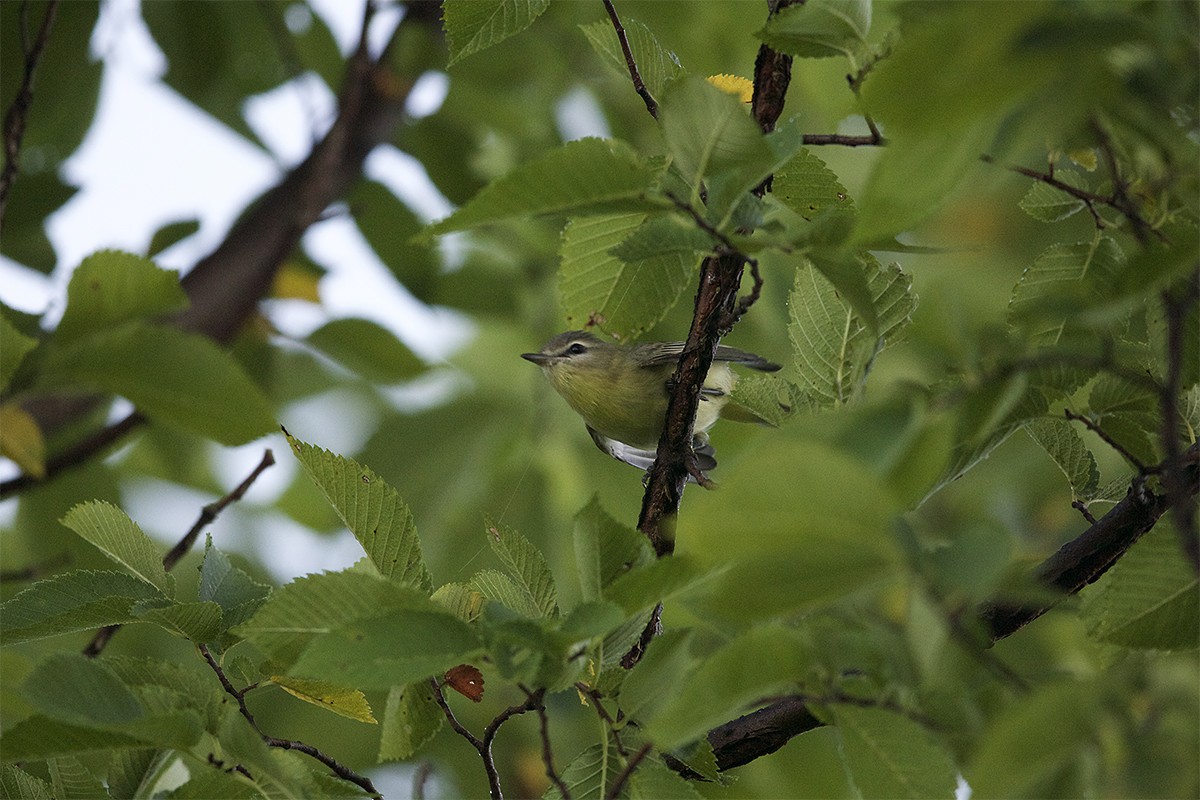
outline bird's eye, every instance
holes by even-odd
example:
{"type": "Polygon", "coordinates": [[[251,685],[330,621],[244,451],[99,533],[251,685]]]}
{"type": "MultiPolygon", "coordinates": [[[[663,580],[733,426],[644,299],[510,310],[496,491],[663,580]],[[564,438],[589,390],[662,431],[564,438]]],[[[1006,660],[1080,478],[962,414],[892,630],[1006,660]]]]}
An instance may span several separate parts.
{"type": "Polygon", "coordinates": [[[567,353],[570,355],[579,355],[585,353],[587,350],[586,346],[578,342],[573,344],[568,348],[567,353]]]}

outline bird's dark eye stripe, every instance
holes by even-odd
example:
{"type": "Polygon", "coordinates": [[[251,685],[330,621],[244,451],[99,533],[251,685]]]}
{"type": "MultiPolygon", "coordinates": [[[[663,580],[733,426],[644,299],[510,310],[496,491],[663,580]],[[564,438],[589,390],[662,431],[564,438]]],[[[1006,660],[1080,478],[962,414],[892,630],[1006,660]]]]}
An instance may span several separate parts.
{"type": "Polygon", "coordinates": [[[581,343],[575,342],[567,349],[567,353],[571,355],[578,355],[583,353],[587,350],[586,346],[581,343]]]}

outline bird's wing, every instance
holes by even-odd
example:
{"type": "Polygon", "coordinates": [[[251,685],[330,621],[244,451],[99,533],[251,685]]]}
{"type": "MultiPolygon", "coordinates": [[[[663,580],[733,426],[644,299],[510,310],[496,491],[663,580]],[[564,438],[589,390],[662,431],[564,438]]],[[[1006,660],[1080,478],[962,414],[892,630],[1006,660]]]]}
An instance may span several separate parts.
{"type": "MultiPolygon", "coordinates": [[[[639,449],[605,436],[589,426],[586,426],[593,441],[600,450],[615,459],[643,470],[649,470],[656,458],[656,451],[639,449]]],[[[716,468],[715,450],[711,444],[696,437],[692,440],[697,459],[697,465],[703,473],[716,468]]]]}
{"type": "MultiPolygon", "coordinates": [[[[714,360],[734,363],[765,372],[773,372],[779,370],[781,366],[755,354],[725,345],[718,345],[714,360]]],[[[685,342],[662,342],[653,344],[653,350],[648,350],[642,361],[643,367],[653,367],[677,362],[684,347],[685,342]]]]}

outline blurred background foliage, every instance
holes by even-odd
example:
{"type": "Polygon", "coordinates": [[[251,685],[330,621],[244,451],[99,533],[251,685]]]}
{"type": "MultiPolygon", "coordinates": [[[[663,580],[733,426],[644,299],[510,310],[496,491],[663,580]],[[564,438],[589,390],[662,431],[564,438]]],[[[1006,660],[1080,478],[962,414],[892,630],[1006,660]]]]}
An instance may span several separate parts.
{"type": "MultiPolygon", "coordinates": [[[[1093,145],[1087,122],[1098,108],[1128,147],[1122,154],[1154,196],[1193,218],[1196,212],[1197,19],[1195,3],[874,3],[869,41],[887,56],[865,76],[861,105],[845,79],[855,68],[842,58],[797,59],[784,114],[807,133],[865,133],[864,107],[882,123],[892,148],[815,148],[851,196],[870,209],[870,235],[902,232],[912,252],[880,254],[903,267],[919,300],[901,340],[876,358],[861,402],[849,407],[801,410],[778,430],[725,425],[712,434],[721,456],[717,492],[688,489],[678,524],[678,549],[711,566],[742,558],[807,559],[806,578],[826,566],[832,581],[804,597],[798,629],[811,648],[809,691],[858,691],[921,707],[980,796],[1195,797],[1199,674],[1194,643],[1170,654],[1097,641],[1073,603],[982,654],[960,643],[962,614],[1084,529],[1069,483],[1043,449],[1019,432],[918,506],[948,458],[947,420],[926,411],[927,388],[979,381],[1000,355],[1022,351],[1007,328],[1012,289],[1040,252],[1055,242],[1091,241],[1095,226],[1087,212],[1047,225],[1018,208],[1032,183],[1001,164],[1043,169],[1048,155],[1093,145]],[[907,424],[932,436],[925,463],[888,464],[889,448],[907,424]],[[840,554],[884,552],[878,574],[839,586],[840,554]],[[1014,29],[1022,46],[1016,54],[1000,46],[1014,29]],[[900,555],[905,534],[920,555],[900,555]]],[[[520,356],[566,327],[558,297],[561,218],[519,219],[435,243],[417,235],[426,222],[379,182],[363,180],[333,213],[350,217],[398,283],[421,302],[448,312],[465,343],[438,359],[422,358],[388,329],[362,320],[334,319],[305,337],[279,335],[273,319],[287,303],[268,303],[240,335],[232,351],[293,434],[369,465],[410,503],[435,586],[498,565],[483,536],[485,514],[523,533],[547,556],[565,609],[579,600],[572,535],[576,515],[591,499],[632,528],[643,496],[639,473],[596,452],[581,423],[520,356]]],[[[408,74],[447,72],[448,92],[436,112],[400,125],[391,145],[417,158],[446,199],[463,204],[487,183],[562,143],[572,96],[588,98],[611,133],[646,155],[663,151],[662,137],[627,80],[591,48],[581,28],[606,21],[601,3],[552,3],[530,29],[451,66],[438,35],[416,31],[401,38],[390,57],[408,74]]],[[[7,499],[0,544],[4,567],[102,568],[105,559],[57,522],[77,502],[101,498],[128,509],[132,498],[156,492],[160,519],[148,527],[165,542],[182,535],[203,505],[232,488],[267,446],[291,460],[278,434],[229,452],[181,426],[155,420],[115,452],[7,499]]],[[[336,93],[345,64],[319,13],[302,35],[280,27],[294,3],[148,2],[141,15],[169,64],[164,82],[211,117],[261,147],[244,117],[245,99],[312,71],[336,93]]],[[[2,243],[2,254],[30,270],[64,276],[77,265],[58,263],[44,231],[44,220],[75,192],[59,171],[91,126],[104,62],[88,54],[97,3],[63,2],[40,72],[2,243]]],[[[288,462],[211,527],[215,542],[260,582],[285,582],[291,531],[318,533],[317,553],[347,536],[304,472],[288,462]]],[[[647,27],[692,75],[750,75],[765,14],[763,3],[638,1],[617,8],[647,27]]],[[[858,796],[844,773],[836,728],[806,732],[777,753],[738,770],[734,784],[698,786],[708,797],[858,796]]],[[[329,715],[271,689],[253,703],[263,729],[317,745],[358,769],[371,767],[377,730],[329,715]]],[[[796,260],[776,253],[762,256],[763,296],[727,342],[790,366],[789,306],[796,260]]],[[[698,626],[716,637],[779,611],[769,607],[772,574],[735,609],[668,603],[666,629],[698,626]]],[[[546,785],[536,728],[511,724],[496,744],[505,779],[519,796],[539,795],[546,785]]],[[[485,791],[475,755],[446,729],[429,746],[437,796],[476,796],[485,791]]],[[[5,727],[30,712],[16,686],[44,653],[84,645],[85,635],[7,647],[2,657],[5,727]]],[[[569,692],[549,698],[560,766],[595,739],[595,717],[569,692]]],[[[338,267],[298,253],[275,291],[288,303],[321,303],[321,275],[338,267]]],[[[132,625],[107,651],[195,662],[189,643],[132,625]]],[[[1,4],[4,106],[21,77],[20,2],[1,4]]],[[[461,709],[462,720],[476,731],[520,695],[497,682],[481,706],[461,709]]],[[[643,339],[682,339],[691,314],[692,286],[643,339]]],[[[1081,433],[1098,462],[1100,485],[1126,485],[1129,467],[1090,433],[1081,433]]],[[[46,438],[52,453],[109,415],[107,405],[46,438]]],[[[44,337],[40,320],[4,306],[4,318],[27,336],[44,337]]],[[[196,551],[174,573],[183,587],[195,582],[196,551]]],[[[26,586],[5,580],[4,600],[26,586]]],[[[1152,535],[1172,539],[1165,519],[1152,535]]]]}

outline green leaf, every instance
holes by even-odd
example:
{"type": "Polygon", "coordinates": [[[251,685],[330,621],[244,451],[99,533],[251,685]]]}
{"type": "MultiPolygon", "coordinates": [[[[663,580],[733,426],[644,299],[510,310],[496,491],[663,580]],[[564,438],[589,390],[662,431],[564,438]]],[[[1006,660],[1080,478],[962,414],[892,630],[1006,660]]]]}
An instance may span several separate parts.
{"type": "MultiPolygon", "coordinates": [[[[1043,222],[1056,222],[1067,218],[1086,207],[1084,201],[1042,181],[1035,181],[1022,200],[1018,203],[1019,207],[1032,217],[1043,222]]],[[[1056,169],[1053,176],[1063,183],[1078,189],[1088,189],[1086,179],[1076,171],[1069,169],[1056,169]]]]}
{"type": "Polygon", "coordinates": [[[432,594],[431,599],[448,610],[461,620],[470,622],[477,618],[483,607],[484,597],[478,590],[465,583],[448,583],[440,587],[432,594]]]}
{"type": "Polygon", "coordinates": [[[27,354],[37,346],[37,340],[23,335],[12,325],[4,315],[0,314],[0,392],[6,390],[11,380],[27,354]]]}
{"type": "Polygon", "coordinates": [[[147,258],[116,250],[104,250],[87,257],[73,273],[67,288],[67,307],[54,335],[56,346],[60,347],[89,335],[105,331],[127,321],[156,317],[185,308],[189,300],[180,285],[178,272],[159,268],[147,258]]]}
{"type": "Polygon", "coordinates": [[[353,622],[328,632],[316,635],[289,672],[321,679],[334,679],[364,689],[387,689],[399,683],[408,683],[432,676],[478,656],[482,650],[479,638],[467,624],[446,612],[423,610],[394,610],[387,615],[353,622]]]}
{"type": "MultiPolygon", "coordinates": [[[[673,157],[673,167],[680,173],[693,195],[689,198],[679,198],[698,208],[702,181],[723,172],[738,175],[747,190],[757,182],[753,176],[768,174],[775,159],[775,153],[765,140],[761,131],[737,99],[698,77],[684,77],[673,83],[664,95],[660,116],[662,131],[669,151],[673,157]]],[[[738,192],[730,191],[716,212],[720,214],[732,206],[738,192]]]]}
{"type": "Polygon", "coordinates": [[[644,214],[623,214],[571,218],[564,229],[560,253],[561,259],[558,277],[560,303],[568,326],[581,327],[596,324],[621,339],[635,338],[661,320],[676,303],[697,270],[699,259],[694,253],[678,251],[627,261],[614,254],[613,250],[643,228],[644,214]]]}
{"type": "Polygon", "coordinates": [[[246,573],[232,564],[227,555],[213,546],[210,534],[207,539],[204,559],[201,565],[198,594],[201,601],[212,601],[220,607],[222,624],[227,629],[243,622],[251,617],[265,601],[271,590],[269,586],[256,582],[246,573]]]}
{"type": "Polygon", "coordinates": [[[463,58],[488,48],[528,28],[549,6],[549,0],[447,0],[443,5],[443,21],[450,52],[448,66],[452,66],[463,58]]]}
{"type": "Polygon", "coordinates": [[[656,757],[651,757],[643,760],[631,777],[629,783],[629,792],[632,800],[664,800],[668,798],[679,798],[683,800],[701,800],[702,796],[694,786],[656,757]]]}
{"type": "Polygon", "coordinates": [[[643,729],[659,749],[668,750],[704,736],[708,730],[745,712],[746,707],[763,697],[788,691],[806,666],[801,643],[791,629],[771,626],[752,630],[725,645],[702,661],[691,671],[661,686],[665,698],[643,722],[643,729]]]}
{"type": "Polygon", "coordinates": [[[432,579],[422,558],[420,545],[410,509],[395,490],[369,469],[348,458],[331,453],[286,435],[293,452],[311,478],[362,546],[368,557],[383,576],[408,583],[427,592],[432,592],[432,579]]]}
{"type": "Polygon", "coordinates": [[[1039,783],[1086,748],[1093,747],[1098,699],[1097,687],[1083,683],[1062,682],[1044,686],[1033,692],[1022,696],[999,716],[977,739],[977,745],[964,775],[975,799],[1024,796],[1037,789],[1039,783]]]}
{"type": "Polygon", "coordinates": [[[1109,375],[1104,375],[1099,378],[1091,388],[1088,398],[1088,408],[1091,413],[1102,419],[1111,414],[1124,412],[1128,413],[1149,412],[1154,406],[1156,401],[1150,389],[1146,386],[1109,375]]]}
{"type": "Polygon", "coordinates": [[[850,209],[854,207],[853,201],[835,173],[827,167],[825,163],[809,149],[803,148],[775,173],[772,183],[772,195],[801,216],[810,220],[825,208],[850,209]]]}
{"type": "Polygon", "coordinates": [[[867,268],[866,289],[878,323],[878,336],[874,335],[852,305],[841,296],[829,282],[818,277],[818,270],[808,265],[799,267],[789,301],[791,323],[788,329],[793,345],[795,367],[802,392],[814,404],[820,406],[842,405],[857,395],[865,382],[871,363],[878,351],[896,339],[900,331],[910,320],[917,301],[911,290],[911,279],[895,263],[882,268],[872,257],[863,265],[867,268]]]}
{"type": "Polygon", "coordinates": [[[530,603],[542,617],[554,617],[558,615],[557,593],[552,574],[544,556],[531,542],[519,533],[488,518],[485,525],[492,549],[528,598],[530,603]]]}
{"type": "Polygon", "coordinates": [[[657,170],[622,141],[586,138],[566,143],[519,167],[486,186],[468,203],[428,229],[429,233],[440,234],[513,218],[543,214],[606,213],[659,208],[645,198],[657,176],[657,170]]]}
{"type": "Polygon", "coordinates": [[[54,800],[55,796],[52,787],[44,781],[10,764],[4,764],[0,769],[0,798],[7,800],[54,800]]]}
{"type": "Polygon", "coordinates": [[[165,570],[159,549],[123,511],[112,505],[102,501],[92,501],[76,505],[60,521],[67,527],[76,532],[79,536],[99,549],[112,560],[138,578],[155,587],[166,597],[174,596],[174,580],[165,570]]]}
{"type": "Polygon", "coordinates": [[[665,255],[679,255],[694,261],[714,247],[715,242],[711,235],[696,226],[694,220],[673,216],[649,218],[610,250],[611,254],[628,263],[649,259],[665,255]]]}
{"type": "Polygon", "coordinates": [[[691,556],[677,555],[669,558],[661,558],[648,565],[626,572],[615,579],[603,592],[604,599],[620,606],[627,615],[637,614],[667,599],[691,586],[704,575],[704,569],[691,556]]]}
{"type": "Polygon", "coordinates": [[[65,348],[56,348],[47,356],[41,381],[48,388],[77,388],[79,384],[126,397],[149,417],[171,422],[228,445],[243,444],[277,428],[269,402],[232,357],[208,339],[173,328],[134,321],[84,338],[65,348]]]}
{"type": "MultiPolygon", "coordinates": [[[[607,800],[610,796],[610,788],[624,769],[624,764],[613,745],[595,744],[585,749],[571,761],[561,773],[561,778],[568,788],[572,800],[607,800]]],[[[562,800],[562,793],[552,784],[543,795],[543,800],[562,800]]],[[[619,797],[628,797],[624,792],[619,797]]]]}
{"type": "Polygon", "coordinates": [[[327,681],[317,681],[289,676],[277,675],[271,677],[271,681],[282,688],[285,692],[306,702],[352,720],[373,724],[377,724],[365,695],[361,691],[327,681]]]}
{"type": "Polygon", "coordinates": [[[290,665],[315,635],[331,631],[352,621],[375,616],[390,609],[427,609],[433,607],[425,593],[409,586],[356,570],[305,576],[275,590],[254,616],[234,629],[234,633],[250,641],[277,662],[290,665]]]}
{"type": "Polygon", "coordinates": [[[849,56],[866,48],[866,39],[871,23],[871,0],[808,0],[804,4],[789,6],[769,18],[767,24],[756,35],[773,49],[795,56],[820,58],[842,54],[849,56]]]}
{"type": "Polygon", "coordinates": [[[23,720],[5,731],[5,746],[0,756],[5,761],[18,761],[97,752],[109,752],[119,749],[139,749],[156,746],[186,748],[191,747],[199,738],[202,731],[198,717],[190,713],[176,713],[149,720],[138,729],[123,731],[80,726],[36,715],[23,720]]]}
{"type": "Polygon", "coordinates": [[[600,505],[598,496],[594,496],[576,516],[574,540],[577,567],[581,588],[581,598],[585,601],[600,600],[604,591],[620,576],[654,562],[655,558],[646,536],[623,525],[608,514],[600,505]]]}
{"type": "Polygon", "coordinates": [[[530,619],[537,619],[543,616],[541,612],[527,591],[515,580],[506,574],[494,569],[484,569],[472,576],[471,585],[485,600],[499,603],[515,613],[530,619]]]}
{"type": "Polygon", "coordinates": [[[161,606],[151,600],[152,605],[148,604],[141,608],[135,606],[132,611],[140,620],[156,624],[171,633],[198,643],[214,642],[228,626],[222,624],[222,611],[219,605],[211,601],[197,602],[175,602],[165,606],[161,606]]]}
{"type": "MultiPolygon", "coordinates": [[[[652,97],[660,98],[668,83],[680,75],[683,71],[674,53],[663,48],[649,28],[638,20],[626,17],[621,20],[628,44],[642,80],[652,97]]],[[[596,52],[617,77],[627,81],[629,77],[627,64],[615,31],[610,21],[604,20],[578,26],[596,52]]]]}
{"type": "Polygon", "coordinates": [[[445,715],[437,704],[428,681],[419,681],[406,685],[393,687],[389,690],[381,733],[378,762],[411,759],[441,730],[445,722],[445,715]]]}
{"type": "Polygon", "coordinates": [[[389,330],[369,320],[353,318],[338,318],[327,323],[313,333],[304,341],[373,383],[390,384],[412,379],[426,370],[423,361],[419,358],[389,330]]]}
{"type": "Polygon", "coordinates": [[[926,728],[903,715],[886,709],[838,703],[830,708],[837,729],[840,754],[852,783],[862,798],[911,798],[915,800],[937,797],[950,797],[955,795],[957,768],[945,747],[936,740],[926,728]]]}
{"type": "Polygon", "coordinates": [[[1200,593],[1196,575],[1188,566],[1171,526],[1161,523],[1145,535],[1099,580],[1083,590],[1080,613],[1090,636],[1103,642],[1138,649],[1169,650],[1195,649],[1200,643],[1200,593]]]}
{"type": "Polygon", "coordinates": [[[189,219],[166,224],[158,229],[153,235],[147,249],[147,257],[152,258],[173,245],[197,232],[200,228],[200,222],[196,219],[189,219]]]}
{"type": "Polygon", "coordinates": [[[1013,291],[1009,304],[1009,322],[1020,324],[1036,323],[1033,333],[1038,341],[1055,344],[1061,338],[1063,329],[1077,312],[1079,306],[1093,301],[1107,292],[1113,278],[1125,262],[1124,252],[1110,237],[1098,237],[1090,242],[1052,245],[1041,253],[1030,267],[1025,270],[1013,291]]]}
{"type": "Polygon", "coordinates": [[[1074,498],[1086,503],[1094,498],[1099,486],[1099,471],[1093,455],[1087,448],[1071,423],[1063,418],[1036,419],[1026,424],[1025,430],[1034,441],[1047,452],[1067,478],[1071,486],[1074,498]]]}
{"type": "Polygon", "coordinates": [[[23,683],[22,691],[27,700],[39,711],[60,721],[99,727],[113,727],[134,721],[144,716],[145,712],[138,700],[114,672],[101,661],[76,654],[59,653],[50,656],[39,663],[23,683]]]}
{"type": "Polygon", "coordinates": [[[4,624],[0,631],[0,642],[10,644],[101,627],[107,625],[137,621],[130,609],[136,602],[163,597],[153,585],[125,573],[104,571],[76,571],[54,576],[34,584],[0,606],[4,624]]]}
{"type": "Polygon", "coordinates": [[[697,665],[699,658],[691,652],[693,631],[686,629],[665,631],[651,641],[644,654],[621,684],[620,701],[622,711],[632,719],[651,718],[671,696],[672,691],[664,691],[664,687],[675,687],[697,665]]]}
{"type": "Polygon", "coordinates": [[[81,762],[78,758],[71,756],[63,756],[47,760],[47,766],[50,773],[55,797],[64,800],[107,800],[110,796],[101,782],[81,762]]]}

